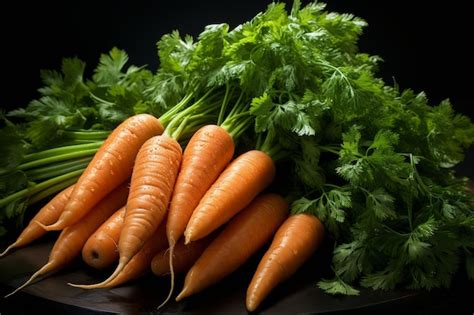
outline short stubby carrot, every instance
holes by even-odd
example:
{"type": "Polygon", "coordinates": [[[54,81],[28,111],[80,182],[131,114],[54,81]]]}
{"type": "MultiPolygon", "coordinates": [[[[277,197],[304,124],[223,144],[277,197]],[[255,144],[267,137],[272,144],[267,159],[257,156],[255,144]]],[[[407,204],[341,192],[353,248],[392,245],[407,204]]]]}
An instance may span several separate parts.
{"type": "Polygon", "coordinates": [[[84,262],[91,267],[98,269],[103,269],[110,266],[114,263],[118,261],[119,256],[118,249],[118,243],[121,230],[123,225],[126,207],[123,207],[117,211],[91,235],[85,244],[82,250],[82,257],[84,262]]]}
{"type": "Polygon", "coordinates": [[[146,141],[139,151],[137,155],[133,170],[123,227],[119,239],[119,264],[110,277],[100,283],[80,287],[90,289],[102,286],[116,277],[132,258],[136,255],[166,217],[166,213],[181,162],[182,150],[179,143],[173,138],[166,136],[155,136],[146,141]]]}
{"type": "Polygon", "coordinates": [[[252,150],[241,155],[231,162],[205,194],[194,211],[185,230],[185,243],[199,239],[206,236],[228,221],[237,213],[247,206],[256,196],[272,182],[275,175],[275,166],[273,160],[264,152],[256,150],[252,150]]]}
{"type": "MultiPolygon", "coordinates": [[[[213,239],[212,235],[186,245],[184,244],[184,240],[179,240],[174,248],[172,264],[174,273],[178,274],[182,274],[187,272],[201,255],[205,249],[213,239]]],[[[151,263],[151,271],[157,276],[165,276],[171,273],[169,258],[172,250],[166,249],[156,254],[151,263]]]]}
{"type": "Polygon", "coordinates": [[[261,260],[250,284],[247,291],[246,304],[248,311],[254,311],[271,291],[277,285],[291,276],[314,252],[318,248],[322,241],[324,236],[324,228],[319,219],[314,216],[307,214],[298,214],[289,217],[278,230],[274,237],[270,247],[261,260]]]}
{"type": "Polygon", "coordinates": [[[181,292],[176,299],[177,301],[196,293],[219,281],[234,271],[242,265],[272,237],[274,233],[285,219],[288,213],[288,204],[285,199],[276,194],[266,194],[258,197],[247,207],[231,220],[221,233],[213,240],[186,275],[184,286],[181,292]]]}
{"type": "Polygon", "coordinates": [[[63,211],[65,206],[74,187],[74,184],[60,192],[50,201],[43,207],[36,214],[30,221],[27,227],[22,232],[14,243],[7,247],[4,252],[0,254],[1,257],[7,254],[10,250],[28,245],[42,236],[47,233],[41,226],[36,223],[39,222],[45,225],[51,224],[57,221],[57,220],[63,211]]]}
{"type": "Polygon", "coordinates": [[[128,192],[128,184],[124,183],[118,187],[104,198],[82,219],[77,223],[64,229],[60,234],[52,249],[47,263],[39,270],[24,284],[8,295],[12,295],[26,286],[39,276],[66,266],[79,256],[84,245],[87,240],[94,232],[104,222],[118,209],[126,203],[128,192]]]}
{"type": "Polygon", "coordinates": [[[168,214],[167,233],[170,249],[183,234],[193,211],[196,207],[203,196],[230,161],[234,153],[234,143],[232,138],[224,128],[216,125],[206,125],[198,130],[191,138],[184,151],[182,163],[175,186],[168,214]]]}
{"type": "Polygon", "coordinates": [[[128,179],[131,175],[136,155],[140,148],[146,140],[163,132],[163,128],[159,120],[152,116],[147,114],[141,114],[130,117],[123,122],[111,133],[82,174],[74,188],[63,212],[57,222],[44,228],[48,230],[60,230],[79,221],[83,217],[106,195],[119,185],[128,179]]]}

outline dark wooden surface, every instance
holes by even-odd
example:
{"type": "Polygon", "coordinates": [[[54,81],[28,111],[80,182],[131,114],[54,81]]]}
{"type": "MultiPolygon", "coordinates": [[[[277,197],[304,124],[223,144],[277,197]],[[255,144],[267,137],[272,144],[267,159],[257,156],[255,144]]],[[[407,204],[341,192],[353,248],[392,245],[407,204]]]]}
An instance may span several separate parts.
{"type": "MultiPolygon", "coordinates": [[[[257,313],[266,314],[301,314],[342,313],[346,314],[389,313],[408,310],[423,314],[444,313],[448,310],[464,311],[468,314],[473,314],[468,292],[474,292],[474,286],[461,278],[454,281],[451,290],[439,290],[428,293],[407,291],[379,292],[368,290],[362,291],[361,296],[349,297],[336,297],[327,295],[317,288],[316,281],[329,274],[329,259],[332,245],[330,241],[326,241],[322,249],[289,280],[277,288],[262,305],[257,313]]],[[[42,311],[74,314],[121,313],[129,314],[144,313],[160,313],[155,309],[165,298],[169,285],[169,278],[157,278],[150,275],[118,288],[103,290],[84,290],[71,287],[65,283],[91,283],[103,279],[106,273],[95,271],[86,267],[82,262],[78,261],[71,266],[29,286],[15,296],[7,299],[0,298],[0,314],[25,314],[42,311]]],[[[244,305],[246,289],[257,263],[255,258],[242,268],[219,284],[180,303],[171,302],[159,311],[165,313],[202,314],[246,314],[244,305]]],[[[23,283],[31,274],[45,263],[53,242],[47,240],[19,250],[0,260],[0,293],[4,295],[23,283]]],[[[178,277],[176,289],[181,287],[184,278],[178,277]]]]}

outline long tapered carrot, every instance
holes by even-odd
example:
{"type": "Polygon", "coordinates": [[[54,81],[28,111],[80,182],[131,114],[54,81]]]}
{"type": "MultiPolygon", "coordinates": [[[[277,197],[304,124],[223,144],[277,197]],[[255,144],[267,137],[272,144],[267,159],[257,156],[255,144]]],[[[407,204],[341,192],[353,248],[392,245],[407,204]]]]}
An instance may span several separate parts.
{"type": "Polygon", "coordinates": [[[79,221],[83,217],[106,195],[119,185],[129,178],[132,173],[133,166],[137,153],[144,142],[150,138],[163,132],[163,128],[159,120],[152,116],[147,114],[141,114],[130,117],[120,124],[109,136],[94,157],[79,179],[62,214],[55,224],[43,227],[47,230],[60,230],[79,221]]]}
{"type": "Polygon", "coordinates": [[[321,222],[314,216],[307,214],[298,214],[289,217],[278,230],[269,248],[259,264],[247,291],[246,306],[249,311],[254,311],[271,291],[277,285],[291,276],[314,252],[322,242],[324,234],[324,228],[321,222]]]}
{"type": "Polygon", "coordinates": [[[128,184],[124,183],[118,187],[104,198],[82,219],[77,223],[64,229],[59,236],[52,249],[47,263],[42,268],[32,275],[28,281],[11,293],[6,296],[7,297],[17,292],[29,284],[38,277],[47,273],[61,268],[67,265],[80,255],[83,246],[91,234],[118,209],[126,203],[128,192],[128,184]]]}
{"type": "Polygon", "coordinates": [[[156,230],[165,217],[169,202],[181,162],[182,150],[178,142],[173,138],[166,136],[156,136],[147,140],[138,152],[133,170],[124,222],[119,240],[119,263],[112,275],[101,283],[89,285],[77,285],[77,287],[88,289],[99,288],[114,279],[137,253],[156,230]]]}
{"type": "Polygon", "coordinates": [[[224,229],[213,241],[206,249],[186,275],[184,286],[181,292],[176,299],[178,301],[186,297],[196,293],[217,282],[234,271],[243,264],[259,249],[271,238],[273,234],[284,220],[288,212],[288,203],[281,196],[274,194],[266,194],[258,197],[245,209],[230,221],[224,229]]]}
{"type": "Polygon", "coordinates": [[[123,225],[126,208],[123,207],[117,211],[91,235],[85,244],[82,250],[82,257],[84,262],[90,266],[97,269],[103,269],[112,265],[114,262],[118,261],[119,256],[118,249],[118,243],[121,230],[123,225]]]}
{"type": "Polygon", "coordinates": [[[0,257],[4,256],[12,249],[25,246],[44,235],[48,231],[46,231],[36,223],[39,222],[45,225],[51,224],[57,221],[63,210],[74,187],[74,184],[59,193],[50,201],[45,206],[41,208],[18,237],[16,241],[5,249],[5,251],[0,254],[0,257]]]}
{"type": "Polygon", "coordinates": [[[273,160],[264,152],[256,150],[252,150],[245,153],[236,158],[232,163],[228,165],[218,178],[205,194],[194,211],[191,217],[184,233],[185,237],[185,243],[197,240],[206,236],[226,222],[251,202],[255,197],[259,193],[271,183],[275,175],[275,166],[273,160]]]}
{"type": "MultiPolygon", "coordinates": [[[[174,249],[172,264],[174,273],[179,274],[186,273],[201,255],[205,249],[213,239],[212,235],[191,243],[187,245],[184,244],[184,240],[178,241],[174,249]]],[[[157,276],[165,276],[170,274],[171,270],[169,261],[169,257],[171,253],[171,249],[167,249],[155,254],[151,263],[151,271],[157,276]]]]}
{"type": "Polygon", "coordinates": [[[184,151],[181,168],[176,182],[168,213],[167,230],[167,235],[170,247],[170,249],[183,234],[193,211],[196,207],[203,196],[230,161],[234,153],[234,143],[232,138],[226,130],[221,127],[214,125],[207,125],[198,130],[191,138],[184,151]]]}

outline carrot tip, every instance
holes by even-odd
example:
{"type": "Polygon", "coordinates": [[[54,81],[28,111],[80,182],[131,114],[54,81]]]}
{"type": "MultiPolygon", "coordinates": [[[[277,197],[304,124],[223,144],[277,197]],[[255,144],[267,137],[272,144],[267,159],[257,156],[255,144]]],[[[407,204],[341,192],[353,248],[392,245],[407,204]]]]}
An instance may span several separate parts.
{"type": "Polygon", "coordinates": [[[15,242],[9,246],[1,253],[0,254],[0,258],[4,256],[8,253],[9,253],[11,249],[15,248],[17,244],[17,242],[15,242]]]}

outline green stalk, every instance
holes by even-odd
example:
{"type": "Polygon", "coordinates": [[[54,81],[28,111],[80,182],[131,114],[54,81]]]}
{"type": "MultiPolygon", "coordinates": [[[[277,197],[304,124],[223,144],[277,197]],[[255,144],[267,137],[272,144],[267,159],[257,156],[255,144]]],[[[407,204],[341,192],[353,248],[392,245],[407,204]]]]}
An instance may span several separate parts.
{"type": "Polygon", "coordinates": [[[162,125],[166,128],[177,112],[180,112],[188,103],[194,96],[195,92],[193,91],[185,96],[179,103],[174,106],[160,117],[159,120],[162,125]]]}
{"type": "Polygon", "coordinates": [[[54,169],[47,170],[35,175],[28,176],[28,179],[34,181],[46,179],[58,176],[77,170],[81,169],[85,169],[89,163],[92,159],[93,158],[87,158],[87,159],[83,161],[81,159],[81,163],[71,163],[71,165],[53,165],[54,169]]]}
{"type": "Polygon", "coordinates": [[[87,150],[83,150],[64,154],[45,158],[25,163],[17,167],[18,170],[24,170],[53,163],[67,160],[82,157],[91,156],[95,154],[98,150],[99,149],[89,149],[87,150]]]}
{"type": "Polygon", "coordinates": [[[109,136],[111,132],[109,131],[64,131],[63,134],[66,138],[72,139],[91,140],[103,140],[109,136]]]}
{"type": "Polygon", "coordinates": [[[0,208],[18,199],[33,195],[51,186],[59,183],[66,180],[80,176],[84,170],[80,169],[82,170],[77,170],[57,177],[44,181],[31,187],[26,188],[22,190],[12,194],[0,200],[0,208]]]}
{"type": "MultiPolygon", "coordinates": [[[[68,187],[76,183],[79,177],[80,176],[76,176],[76,177],[71,178],[62,182],[52,186],[38,193],[31,196],[28,201],[28,205],[31,205],[44,199],[58,192],[63,190],[68,187]]],[[[83,172],[85,169],[84,167],[83,172]]]]}
{"type": "Polygon", "coordinates": [[[226,89],[223,101],[221,106],[220,111],[217,122],[217,125],[221,125],[222,122],[224,118],[225,111],[227,107],[228,103],[230,90],[228,81],[227,83],[226,81],[226,89]]]}
{"type": "MultiPolygon", "coordinates": [[[[25,173],[29,179],[36,176],[43,176],[48,175],[58,170],[62,170],[65,168],[73,167],[79,165],[86,165],[82,167],[85,167],[91,161],[92,157],[83,157],[85,158],[81,158],[53,164],[45,166],[46,167],[37,168],[25,171],[25,173]]],[[[55,176],[50,176],[53,177],[55,176]]]]}
{"type": "Polygon", "coordinates": [[[103,144],[103,140],[99,142],[96,142],[84,144],[59,147],[42,151],[29,154],[25,155],[22,162],[27,162],[46,158],[50,157],[64,154],[74,152],[90,149],[98,149],[103,144]]]}

